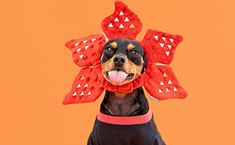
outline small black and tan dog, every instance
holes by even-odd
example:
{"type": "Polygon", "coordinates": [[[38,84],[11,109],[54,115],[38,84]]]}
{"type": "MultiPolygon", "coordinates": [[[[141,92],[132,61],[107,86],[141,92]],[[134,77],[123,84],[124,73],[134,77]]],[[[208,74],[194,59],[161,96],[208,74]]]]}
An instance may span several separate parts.
{"type": "MultiPolygon", "coordinates": [[[[146,99],[142,86],[129,93],[111,92],[106,90],[105,96],[100,106],[100,113],[101,115],[97,117],[95,122],[94,127],[89,137],[88,141],[88,145],[165,145],[165,143],[161,137],[154,122],[153,115],[148,112],[150,112],[147,97],[146,99]],[[110,121],[111,120],[118,121],[123,120],[127,120],[128,124],[108,123],[104,120],[110,121]],[[143,120],[150,115],[150,119],[144,122],[140,123],[142,119],[143,120]],[[130,122],[134,122],[133,124],[130,122]]],[[[106,80],[115,85],[122,85],[131,82],[141,74],[145,72],[145,67],[147,63],[147,59],[143,49],[139,43],[135,41],[127,39],[112,39],[107,42],[104,46],[103,51],[101,56],[102,68],[102,72],[106,80]]]]}

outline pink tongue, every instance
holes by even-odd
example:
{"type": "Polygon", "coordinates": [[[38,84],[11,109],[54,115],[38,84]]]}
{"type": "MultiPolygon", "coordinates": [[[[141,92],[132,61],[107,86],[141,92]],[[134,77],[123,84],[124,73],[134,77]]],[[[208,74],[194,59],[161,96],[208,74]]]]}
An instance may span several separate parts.
{"type": "Polygon", "coordinates": [[[127,76],[127,74],[125,72],[121,71],[114,70],[109,72],[108,73],[110,80],[111,81],[114,83],[120,83],[125,80],[125,79],[127,76]]]}

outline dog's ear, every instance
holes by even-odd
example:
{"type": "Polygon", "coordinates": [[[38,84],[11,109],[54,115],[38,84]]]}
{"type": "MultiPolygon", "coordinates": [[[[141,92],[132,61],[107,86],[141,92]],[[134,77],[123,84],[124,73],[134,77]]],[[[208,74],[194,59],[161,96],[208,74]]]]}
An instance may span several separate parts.
{"type": "Polygon", "coordinates": [[[145,71],[145,67],[146,68],[148,62],[146,54],[144,52],[143,59],[144,62],[143,67],[141,73],[142,75],[145,71]]]}

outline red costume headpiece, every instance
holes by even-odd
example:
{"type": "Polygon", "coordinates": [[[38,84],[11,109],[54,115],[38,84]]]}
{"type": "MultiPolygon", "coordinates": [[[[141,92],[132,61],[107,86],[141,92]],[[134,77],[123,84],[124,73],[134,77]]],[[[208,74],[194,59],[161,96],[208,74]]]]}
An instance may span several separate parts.
{"type": "MultiPolygon", "coordinates": [[[[102,75],[100,56],[102,52],[102,49],[106,41],[105,37],[101,34],[90,35],[90,36],[79,39],[73,39],[65,44],[72,52],[74,62],[80,67],[82,67],[79,73],[75,79],[71,91],[66,96],[63,103],[65,104],[80,103],[91,102],[96,100],[100,96],[104,89],[116,92],[132,92],[136,88],[143,86],[151,96],[159,100],[174,98],[184,98],[188,95],[182,87],[181,87],[169,65],[171,62],[177,45],[182,41],[182,37],[179,35],[172,35],[156,30],[149,29],[145,35],[142,41],[139,42],[143,48],[148,60],[145,73],[140,75],[140,76],[131,82],[123,85],[114,85],[104,79],[103,74],[102,75]]],[[[104,19],[101,25],[103,31],[108,39],[119,38],[126,38],[134,40],[142,28],[142,24],[138,16],[134,13],[123,3],[119,1],[115,1],[115,10],[113,14],[104,19]]]]}

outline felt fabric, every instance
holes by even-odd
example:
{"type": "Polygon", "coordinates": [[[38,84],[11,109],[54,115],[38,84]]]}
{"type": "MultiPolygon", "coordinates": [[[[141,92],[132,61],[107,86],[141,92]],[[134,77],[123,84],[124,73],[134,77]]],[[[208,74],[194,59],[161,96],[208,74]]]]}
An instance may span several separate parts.
{"type": "Polygon", "coordinates": [[[95,65],[100,63],[100,62],[99,58],[102,51],[103,44],[106,42],[104,36],[99,34],[94,34],[96,35],[90,35],[90,36],[79,39],[74,39],[70,41],[69,41],[64,45],[67,47],[71,50],[74,62],[76,64],[81,67],[84,67],[95,66],[95,65]]]}
{"type": "Polygon", "coordinates": [[[165,64],[170,64],[173,58],[177,45],[183,40],[182,36],[178,35],[173,35],[163,32],[156,30],[149,29],[145,35],[143,41],[142,39],[141,44],[144,49],[147,56],[149,62],[156,63],[154,62],[165,64]]]}
{"type": "Polygon", "coordinates": [[[102,29],[105,34],[109,39],[118,38],[124,38],[135,39],[138,34],[141,30],[142,28],[142,24],[140,20],[137,15],[130,10],[125,4],[119,1],[116,1],[115,4],[115,10],[113,14],[109,16],[104,19],[101,25],[102,29]]]}
{"type": "Polygon", "coordinates": [[[142,24],[138,16],[129,9],[125,4],[120,1],[115,1],[115,10],[113,14],[105,18],[102,23],[101,26],[104,33],[109,40],[115,38],[127,38],[139,42],[144,49],[148,60],[145,73],[140,75],[140,76],[131,82],[123,85],[114,85],[104,79],[101,68],[100,56],[102,52],[103,47],[106,42],[105,36],[101,34],[97,34],[78,39],[74,39],[66,43],[65,46],[71,50],[74,62],[80,67],[82,67],[79,73],[75,79],[71,90],[66,96],[63,102],[65,104],[93,102],[100,96],[104,89],[115,92],[124,92],[129,93],[139,87],[144,86],[148,93],[154,98],[160,100],[175,98],[185,98],[187,95],[186,91],[182,88],[169,65],[173,59],[177,45],[184,39],[179,35],[173,35],[156,30],[149,29],[145,35],[142,41],[134,40],[142,28],[142,24]]]}

